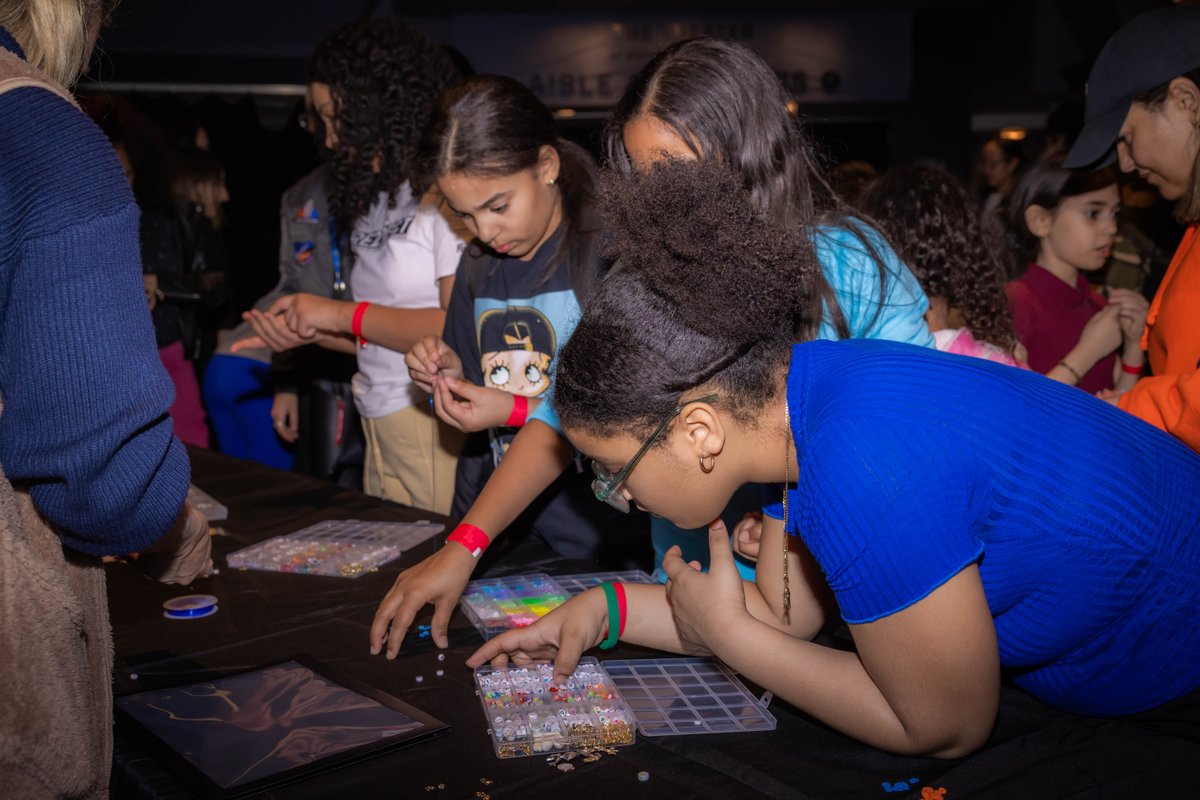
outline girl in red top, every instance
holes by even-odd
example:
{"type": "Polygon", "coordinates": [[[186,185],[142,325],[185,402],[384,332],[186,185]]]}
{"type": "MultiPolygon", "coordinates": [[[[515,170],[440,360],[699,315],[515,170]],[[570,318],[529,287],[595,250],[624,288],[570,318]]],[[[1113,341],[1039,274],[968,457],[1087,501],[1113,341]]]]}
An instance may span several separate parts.
{"type": "Polygon", "coordinates": [[[1062,156],[1050,156],[1035,164],[1021,179],[1012,194],[1007,217],[1018,256],[1029,264],[1022,277],[1010,283],[1007,290],[1012,309],[1014,329],[1027,350],[1029,367],[1055,380],[1074,385],[1090,393],[1131,388],[1142,368],[1143,359],[1140,338],[1148,304],[1143,296],[1127,289],[1110,290],[1107,301],[1092,289],[1085,275],[1106,265],[1116,233],[1120,202],[1116,170],[1074,171],[1062,167],[1062,156]]]}

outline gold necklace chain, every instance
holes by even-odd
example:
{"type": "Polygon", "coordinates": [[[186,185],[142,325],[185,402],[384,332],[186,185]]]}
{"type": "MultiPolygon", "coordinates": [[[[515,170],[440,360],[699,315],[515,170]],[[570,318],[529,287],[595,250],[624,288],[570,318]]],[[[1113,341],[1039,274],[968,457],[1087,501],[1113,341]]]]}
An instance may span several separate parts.
{"type": "Polygon", "coordinates": [[[788,510],[788,485],[790,481],[790,463],[788,441],[791,437],[790,428],[790,415],[788,409],[787,391],[785,386],[784,393],[785,423],[786,436],[785,441],[785,467],[782,504],[783,517],[783,619],[785,623],[789,622],[791,599],[789,580],[788,510]]]}

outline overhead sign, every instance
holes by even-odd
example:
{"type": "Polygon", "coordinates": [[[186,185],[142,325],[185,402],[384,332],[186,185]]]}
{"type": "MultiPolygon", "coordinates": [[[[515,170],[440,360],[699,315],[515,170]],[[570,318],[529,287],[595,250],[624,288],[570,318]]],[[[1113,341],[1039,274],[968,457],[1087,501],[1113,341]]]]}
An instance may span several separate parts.
{"type": "Polygon", "coordinates": [[[903,102],[909,98],[911,74],[911,15],[890,13],[851,13],[800,18],[756,14],[571,16],[545,15],[455,15],[450,22],[452,40],[477,72],[505,74],[524,82],[550,107],[609,107],[620,97],[626,84],[658,51],[674,41],[705,34],[740,40],[752,47],[769,62],[798,100],[821,103],[872,103],[903,102]]]}

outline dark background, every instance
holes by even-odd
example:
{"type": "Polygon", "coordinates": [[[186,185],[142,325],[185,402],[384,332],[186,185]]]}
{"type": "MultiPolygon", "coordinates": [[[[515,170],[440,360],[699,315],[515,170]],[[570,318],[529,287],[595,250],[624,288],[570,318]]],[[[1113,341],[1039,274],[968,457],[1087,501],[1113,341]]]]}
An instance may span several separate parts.
{"type": "MultiPolygon", "coordinates": [[[[432,32],[452,30],[456,16],[478,14],[636,17],[640,15],[779,14],[772,1],[723,2],[662,0],[601,2],[597,0],[517,0],[500,5],[472,0],[447,4],[442,14],[431,14],[431,6],[384,0],[333,3],[316,0],[206,0],[124,0],[103,34],[89,75],[78,87],[101,118],[117,102],[130,101],[174,135],[200,122],[208,130],[212,150],[225,162],[231,199],[228,207],[237,314],[275,284],[278,235],[277,204],[281,191],[316,163],[312,142],[298,124],[306,58],[318,42],[343,24],[363,16],[399,15],[432,32]]],[[[981,143],[1000,125],[1016,124],[1028,127],[1027,150],[1040,150],[1040,121],[1060,100],[1080,100],[1089,65],[1109,35],[1135,13],[1166,3],[1147,0],[912,0],[908,2],[869,2],[865,0],[809,0],[791,5],[788,17],[835,14],[852,25],[856,14],[897,10],[911,14],[911,90],[907,101],[887,104],[801,103],[802,113],[830,165],[862,158],[880,170],[918,158],[933,158],[975,185],[974,158],[981,143]]],[[[565,135],[595,149],[605,109],[592,109],[561,123],[565,135]]],[[[503,51],[523,47],[520,41],[497,41],[503,51]]],[[[896,69],[894,64],[879,63],[879,70],[896,69]]]]}

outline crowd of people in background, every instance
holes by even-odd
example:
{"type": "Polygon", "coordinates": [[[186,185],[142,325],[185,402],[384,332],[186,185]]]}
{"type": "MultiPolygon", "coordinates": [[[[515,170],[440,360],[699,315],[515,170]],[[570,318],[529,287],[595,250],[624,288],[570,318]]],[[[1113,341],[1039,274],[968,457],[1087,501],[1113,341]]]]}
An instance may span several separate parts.
{"type": "MultiPolygon", "coordinates": [[[[102,102],[79,114],[69,93],[106,13],[89,3],[58,66],[23,4],[0,2],[0,66],[33,82],[0,97],[0,147],[21,147],[22,179],[0,188],[2,296],[0,464],[72,551],[133,554],[153,578],[187,583],[206,573],[208,552],[186,492],[186,444],[311,474],[455,521],[446,546],[398,575],[370,625],[370,649],[394,658],[419,610],[433,604],[431,639],[444,648],[450,614],[485,550],[501,537],[535,536],[561,557],[653,572],[658,583],[628,588],[628,640],[666,650],[715,652],[749,677],[846,734],[893,752],[956,756],[980,746],[995,719],[1000,666],[1021,666],[1018,685],[1047,702],[1086,714],[1134,714],[1175,701],[1200,687],[1200,455],[1200,339],[1192,305],[1200,289],[1200,9],[1178,7],[1143,14],[1116,33],[1097,60],[1085,105],[1053,109],[1041,145],[998,132],[979,148],[976,175],[957,175],[933,158],[896,165],[826,164],[789,91],[751,46],[708,36],[674,42],[646,63],[611,110],[595,154],[563,137],[549,108],[517,79],[474,72],[450,51],[399,18],[365,18],[331,33],[310,57],[301,120],[317,159],[278,199],[278,284],[243,309],[230,288],[239,270],[263,269],[230,246],[228,171],[204,121],[155,120],[128,102],[102,102]],[[809,640],[839,614],[856,651],[833,654],[809,640]],[[68,148],[83,174],[67,171],[46,141],[68,148]],[[25,276],[35,269],[56,288],[39,296],[25,276]],[[70,403],[39,417],[41,400],[66,395],[70,403]],[[29,119],[48,119],[53,136],[40,140],[29,119]],[[1115,601],[1090,603],[1084,584],[1115,601]],[[36,333],[42,351],[19,350],[36,333]]],[[[591,589],[529,628],[492,639],[472,660],[558,656],[560,671],[612,634],[605,596],[591,589]]]]}
{"type": "MultiPolygon", "coordinates": [[[[406,399],[407,367],[388,362],[386,390],[369,354],[347,346],[353,313],[327,326],[335,311],[385,299],[374,288],[355,293],[350,275],[360,262],[372,263],[372,249],[352,233],[375,200],[429,180],[430,202],[445,205],[432,178],[417,177],[417,147],[440,86],[472,74],[472,67],[451,48],[441,47],[432,74],[408,53],[411,31],[377,20],[347,27],[325,41],[310,62],[309,84],[296,120],[310,136],[314,165],[281,195],[277,263],[252,264],[228,242],[227,175],[202,116],[194,111],[154,112],[141,109],[134,98],[91,96],[85,108],[109,137],[142,210],[141,235],[145,290],[161,357],[176,391],[170,414],[178,437],[186,443],[325,478],[390,499],[463,517],[478,490],[463,490],[466,465],[513,436],[461,414],[478,415],[477,402],[460,383],[440,411],[406,399]],[[239,274],[272,269],[279,283],[245,309],[230,286],[239,274]],[[337,100],[347,74],[368,75],[374,88],[356,85],[354,102],[337,100]],[[419,435],[425,440],[417,454],[398,458],[386,448],[419,435]],[[387,433],[401,407],[412,409],[409,429],[387,433]],[[388,105],[383,92],[399,82],[410,90],[388,105]],[[354,110],[386,104],[378,121],[354,110]],[[392,146],[375,150],[357,144],[384,140],[392,146]],[[296,335],[297,320],[306,320],[307,336],[296,335]],[[415,474],[405,474],[405,463],[422,464],[415,474]],[[491,445],[478,438],[488,429],[491,445]]],[[[817,139],[809,157],[825,172],[831,198],[877,222],[930,299],[925,319],[939,349],[979,355],[1033,370],[1114,400],[1141,375],[1140,334],[1148,304],[1169,266],[1172,242],[1184,233],[1163,197],[1139,175],[1109,166],[1093,175],[1061,166],[1083,125],[1083,103],[1069,98],[1049,108],[1043,129],[995,131],[978,146],[969,172],[959,175],[934,157],[884,167],[853,155],[834,165],[823,160],[817,139]],[[1083,264],[1060,257],[1064,224],[1041,229],[1058,214],[1059,204],[1085,205],[1092,191],[1103,192],[1108,207],[1083,264]]],[[[380,347],[378,355],[422,352],[420,330],[412,330],[396,348],[380,347]]],[[[474,235],[443,209],[458,249],[474,235]]],[[[490,528],[506,528],[520,509],[488,521],[490,528]]],[[[590,158],[595,169],[605,158],[603,134],[590,158]]],[[[425,329],[438,338],[445,323],[434,313],[425,329]]],[[[447,255],[438,275],[449,276],[459,251],[447,255]]],[[[391,300],[402,307],[407,290],[393,286],[391,300]]],[[[541,397],[537,381],[516,392],[541,397]]],[[[544,353],[543,376],[554,353],[544,353]]]]}

